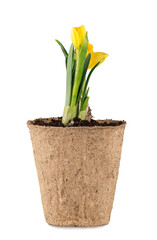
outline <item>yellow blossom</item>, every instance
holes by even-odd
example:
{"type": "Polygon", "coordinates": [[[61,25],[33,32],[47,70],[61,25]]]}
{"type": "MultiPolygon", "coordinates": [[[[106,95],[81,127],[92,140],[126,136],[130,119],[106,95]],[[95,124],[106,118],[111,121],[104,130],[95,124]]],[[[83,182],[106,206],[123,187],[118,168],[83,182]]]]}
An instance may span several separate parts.
{"type": "Polygon", "coordinates": [[[108,56],[108,55],[107,53],[99,52],[94,52],[93,49],[93,45],[92,45],[89,43],[88,42],[87,56],[90,52],[91,54],[91,59],[89,65],[89,67],[87,68],[91,69],[99,62],[100,62],[99,66],[108,56]]]}
{"type": "Polygon", "coordinates": [[[84,38],[86,37],[86,33],[87,33],[85,28],[83,25],[79,27],[73,27],[72,31],[71,32],[71,36],[72,42],[75,48],[78,49],[83,42],[84,38]]]}

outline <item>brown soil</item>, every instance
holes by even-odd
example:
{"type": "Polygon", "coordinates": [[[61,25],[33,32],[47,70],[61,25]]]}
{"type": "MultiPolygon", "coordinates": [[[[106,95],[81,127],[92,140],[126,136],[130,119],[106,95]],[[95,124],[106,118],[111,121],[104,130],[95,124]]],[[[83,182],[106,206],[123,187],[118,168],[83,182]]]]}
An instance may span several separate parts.
{"type": "MultiPolygon", "coordinates": [[[[80,127],[87,126],[91,127],[98,126],[119,126],[125,123],[125,121],[121,121],[107,120],[99,120],[97,121],[92,119],[91,122],[90,122],[86,120],[82,120],[78,118],[76,118],[74,119],[65,126],[68,127],[80,127]]],[[[60,117],[56,118],[43,118],[35,119],[34,121],[30,121],[34,124],[32,125],[47,126],[61,127],[65,127],[62,123],[62,118],[60,117]]]]}

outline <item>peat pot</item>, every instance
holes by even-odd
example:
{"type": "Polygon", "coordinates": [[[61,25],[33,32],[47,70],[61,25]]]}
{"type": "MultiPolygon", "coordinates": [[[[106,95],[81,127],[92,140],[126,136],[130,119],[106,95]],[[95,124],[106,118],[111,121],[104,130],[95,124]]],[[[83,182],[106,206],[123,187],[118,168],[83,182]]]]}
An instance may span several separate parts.
{"type": "MultiPolygon", "coordinates": [[[[28,121],[27,125],[30,131],[36,167],[40,186],[41,196],[45,217],[48,224],[60,226],[94,226],[105,225],[109,223],[114,197],[120,162],[124,130],[127,122],[122,121],[104,120],[107,122],[112,124],[105,126],[82,126],[76,127],[72,126],[68,127],[43,126],[36,124],[35,121],[28,121]]],[[[52,119],[41,119],[46,122],[52,119]]]]}

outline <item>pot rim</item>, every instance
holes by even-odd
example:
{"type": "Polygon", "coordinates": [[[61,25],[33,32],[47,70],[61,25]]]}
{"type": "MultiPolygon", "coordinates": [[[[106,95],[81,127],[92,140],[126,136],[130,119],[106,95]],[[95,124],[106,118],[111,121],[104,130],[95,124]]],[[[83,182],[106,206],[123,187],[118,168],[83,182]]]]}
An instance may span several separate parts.
{"type": "Polygon", "coordinates": [[[70,126],[66,127],[62,126],[44,126],[36,124],[34,124],[35,121],[40,119],[41,120],[46,120],[48,121],[50,119],[56,119],[56,120],[59,118],[52,117],[50,118],[39,118],[32,120],[28,120],[27,123],[28,128],[30,126],[41,128],[47,128],[64,129],[94,129],[98,128],[99,129],[106,128],[110,129],[108,128],[114,128],[125,127],[127,123],[125,120],[117,120],[107,119],[101,120],[103,119],[99,120],[101,119],[95,120],[99,122],[100,122],[100,123],[105,121],[108,122],[119,122],[120,124],[116,126],[70,126]]]}

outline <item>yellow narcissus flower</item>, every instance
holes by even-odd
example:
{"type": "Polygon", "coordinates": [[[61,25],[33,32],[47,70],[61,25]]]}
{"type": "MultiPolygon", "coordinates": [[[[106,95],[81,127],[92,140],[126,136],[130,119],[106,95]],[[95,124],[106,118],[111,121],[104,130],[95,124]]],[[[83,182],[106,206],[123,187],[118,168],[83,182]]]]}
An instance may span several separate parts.
{"type": "Polygon", "coordinates": [[[85,37],[87,32],[86,31],[85,27],[83,25],[79,27],[73,27],[72,31],[71,32],[71,36],[72,42],[75,48],[78,49],[82,43],[85,37]]]}
{"type": "Polygon", "coordinates": [[[89,43],[88,42],[87,56],[90,52],[91,54],[91,58],[88,68],[91,69],[99,62],[100,62],[99,66],[108,56],[108,55],[107,53],[99,52],[94,52],[93,49],[93,45],[92,45],[89,43]]]}

